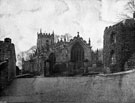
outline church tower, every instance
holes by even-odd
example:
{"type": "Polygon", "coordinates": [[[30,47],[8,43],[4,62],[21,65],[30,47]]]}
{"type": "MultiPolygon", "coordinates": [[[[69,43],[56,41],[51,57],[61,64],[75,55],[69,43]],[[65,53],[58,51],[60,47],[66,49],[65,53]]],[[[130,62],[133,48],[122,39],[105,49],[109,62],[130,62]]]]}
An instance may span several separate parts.
{"type": "Polygon", "coordinates": [[[42,33],[42,31],[40,28],[40,33],[37,33],[37,50],[39,54],[42,53],[49,51],[50,47],[54,44],[54,31],[51,33],[42,33]]]}

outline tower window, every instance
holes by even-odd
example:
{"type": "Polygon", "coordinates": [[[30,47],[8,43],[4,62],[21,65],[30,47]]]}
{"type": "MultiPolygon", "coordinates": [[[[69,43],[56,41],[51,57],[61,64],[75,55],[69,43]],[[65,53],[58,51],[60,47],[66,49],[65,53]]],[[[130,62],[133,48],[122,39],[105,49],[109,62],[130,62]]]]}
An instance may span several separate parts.
{"type": "Polygon", "coordinates": [[[111,59],[110,57],[111,61],[111,64],[116,64],[116,55],[113,49],[111,52],[111,59]]]}
{"type": "Polygon", "coordinates": [[[112,43],[116,43],[116,35],[113,31],[110,37],[110,42],[112,43]]]}
{"type": "Polygon", "coordinates": [[[46,43],[49,43],[49,40],[46,40],[46,43]]]}
{"type": "Polygon", "coordinates": [[[48,52],[49,50],[49,40],[46,40],[46,48],[48,52]]]}

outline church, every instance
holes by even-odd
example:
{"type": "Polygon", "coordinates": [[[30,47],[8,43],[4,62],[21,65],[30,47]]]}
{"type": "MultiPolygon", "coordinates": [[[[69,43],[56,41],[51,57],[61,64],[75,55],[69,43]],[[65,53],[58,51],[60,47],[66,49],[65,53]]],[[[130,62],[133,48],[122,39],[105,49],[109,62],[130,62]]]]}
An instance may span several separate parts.
{"type": "Polygon", "coordinates": [[[31,62],[29,61],[24,61],[23,64],[23,68],[25,68],[30,69],[30,68],[31,67],[31,71],[39,72],[39,74],[45,73],[43,74],[47,75],[58,74],[60,73],[65,74],[73,73],[77,74],[82,73],[87,70],[87,68],[91,66],[92,64],[92,50],[90,38],[87,43],[81,36],[80,38],[79,32],[77,32],[77,36],[73,37],[70,41],[67,41],[66,38],[59,40],[56,42],[54,41],[55,37],[55,33],[54,32],[50,33],[42,33],[41,29],[39,33],[37,33],[37,47],[36,54],[34,58],[31,62]],[[31,63],[32,66],[27,66],[31,63]]]}

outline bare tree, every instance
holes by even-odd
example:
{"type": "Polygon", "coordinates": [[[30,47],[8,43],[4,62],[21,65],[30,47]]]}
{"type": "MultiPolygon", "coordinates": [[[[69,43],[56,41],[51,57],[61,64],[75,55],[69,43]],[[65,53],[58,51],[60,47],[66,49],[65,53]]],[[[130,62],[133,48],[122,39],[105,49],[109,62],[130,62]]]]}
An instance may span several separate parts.
{"type": "Polygon", "coordinates": [[[54,41],[57,42],[58,42],[58,41],[60,37],[60,36],[55,34],[54,40],[55,39],[54,41]]]}
{"type": "Polygon", "coordinates": [[[64,40],[65,38],[67,42],[71,41],[69,40],[73,38],[72,37],[69,33],[67,33],[63,35],[55,35],[55,42],[56,42],[61,39],[64,40]]]}
{"type": "Polygon", "coordinates": [[[67,32],[64,36],[69,43],[70,39],[72,39],[72,36],[68,33],[67,32]]]}
{"type": "Polygon", "coordinates": [[[17,66],[19,66],[20,70],[22,68],[22,64],[24,57],[24,52],[20,52],[17,56],[17,66]]]}
{"type": "Polygon", "coordinates": [[[127,8],[126,9],[133,13],[134,11],[135,13],[135,0],[129,0],[127,4],[127,8]]]}
{"type": "Polygon", "coordinates": [[[135,0],[129,0],[125,6],[126,15],[124,12],[121,16],[122,19],[127,19],[128,18],[129,19],[134,17],[129,15],[130,14],[135,15],[132,13],[135,13],[135,0]]]}

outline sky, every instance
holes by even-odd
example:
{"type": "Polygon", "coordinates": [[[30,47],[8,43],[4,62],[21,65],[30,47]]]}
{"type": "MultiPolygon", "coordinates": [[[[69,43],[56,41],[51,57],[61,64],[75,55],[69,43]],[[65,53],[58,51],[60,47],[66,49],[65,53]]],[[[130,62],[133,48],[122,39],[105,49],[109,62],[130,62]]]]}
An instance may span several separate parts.
{"type": "Polygon", "coordinates": [[[103,35],[105,27],[112,25],[120,21],[121,15],[124,12],[125,6],[128,0],[0,0],[0,40],[2,40],[6,37],[10,37],[15,45],[16,53],[18,53],[21,51],[25,51],[32,47],[34,45],[36,45],[37,39],[37,32],[39,32],[40,28],[41,28],[43,32],[49,32],[51,33],[54,29],[54,33],[58,35],[64,35],[65,33],[69,33],[70,35],[75,36],[77,35],[77,32],[79,32],[81,37],[85,40],[88,41],[89,37],[91,40],[92,49],[95,50],[98,48],[103,48],[103,35]]]}

